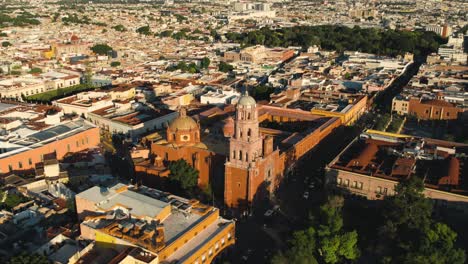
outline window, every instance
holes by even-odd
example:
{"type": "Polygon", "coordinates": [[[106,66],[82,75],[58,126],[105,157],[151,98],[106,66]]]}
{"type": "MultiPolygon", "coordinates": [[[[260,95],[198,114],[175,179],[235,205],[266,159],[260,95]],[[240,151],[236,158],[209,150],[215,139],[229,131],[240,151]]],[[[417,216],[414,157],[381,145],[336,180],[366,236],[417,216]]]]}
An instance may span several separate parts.
{"type": "Polygon", "coordinates": [[[9,164],[8,167],[10,172],[13,171],[13,168],[11,164],[9,164]]]}
{"type": "Polygon", "coordinates": [[[352,186],[352,188],[357,188],[357,181],[353,181],[352,186]]]}
{"type": "Polygon", "coordinates": [[[236,159],[236,151],[234,149],[233,153],[233,157],[231,158],[236,159]]]}
{"type": "Polygon", "coordinates": [[[247,152],[245,155],[245,160],[248,161],[249,159],[249,155],[247,152]]]}
{"type": "Polygon", "coordinates": [[[378,186],[377,189],[377,193],[380,194],[382,193],[382,187],[378,186]]]}
{"type": "Polygon", "coordinates": [[[349,179],[346,179],[345,182],[344,186],[345,184],[345,186],[349,186],[349,179]]]}
{"type": "Polygon", "coordinates": [[[248,137],[252,136],[251,135],[251,130],[249,127],[247,134],[248,137]]]}
{"type": "Polygon", "coordinates": [[[30,157],[28,160],[28,164],[31,165],[32,165],[32,159],[30,157]]]}
{"type": "Polygon", "coordinates": [[[363,188],[363,182],[359,182],[357,186],[357,188],[362,190],[363,188]]]}
{"type": "Polygon", "coordinates": [[[386,189],[388,188],[384,188],[383,192],[386,196],[388,190],[386,189]]]}
{"type": "Polygon", "coordinates": [[[72,151],[70,150],[71,148],[70,149],[70,144],[67,144],[67,152],[68,152],[72,151]]]}
{"type": "Polygon", "coordinates": [[[224,237],[221,241],[221,244],[224,245],[225,244],[225,240],[224,237]]]}
{"type": "Polygon", "coordinates": [[[90,137],[86,136],[86,144],[89,144],[89,138],[90,137]]]}
{"type": "Polygon", "coordinates": [[[241,185],[239,181],[237,184],[240,189],[241,185]]]}
{"type": "Polygon", "coordinates": [[[337,184],[340,185],[342,184],[342,179],[340,178],[337,179],[337,184]]]}
{"type": "Polygon", "coordinates": [[[85,143],[84,139],[82,139],[81,144],[84,145],[85,143]]]}
{"type": "Polygon", "coordinates": [[[240,149],[239,154],[239,160],[242,160],[243,154],[242,156],[242,152],[240,149]]]}
{"type": "Polygon", "coordinates": [[[21,161],[19,163],[18,161],[18,166],[20,169],[23,168],[23,165],[21,161]]]}
{"type": "Polygon", "coordinates": [[[76,141],[76,147],[79,147],[79,141],[76,141]]]}

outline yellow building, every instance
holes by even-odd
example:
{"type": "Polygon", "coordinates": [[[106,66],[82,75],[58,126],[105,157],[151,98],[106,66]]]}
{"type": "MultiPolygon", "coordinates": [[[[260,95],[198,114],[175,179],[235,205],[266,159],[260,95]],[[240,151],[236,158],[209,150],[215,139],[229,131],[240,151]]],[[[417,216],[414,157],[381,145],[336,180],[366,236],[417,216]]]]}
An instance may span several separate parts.
{"type": "Polygon", "coordinates": [[[191,263],[195,264],[210,263],[224,249],[234,244],[235,222],[220,217],[218,209],[211,206],[205,205],[196,200],[189,200],[154,189],[143,186],[129,186],[122,184],[118,184],[110,188],[93,187],[75,196],[78,216],[81,221],[81,234],[84,238],[96,241],[97,244],[123,252],[131,248],[146,252],[149,259],[145,262],[138,260],[139,253],[134,256],[129,251],[124,263],[191,263]]]}
{"type": "Polygon", "coordinates": [[[342,110],[338,112],[329,111],[320,109],[312,109],[311,112],[312,114],[317,115],[329,117],[335,117],[340,118],[343,125],[351,125],[366,111],[367,105],[367,96],[361,96],[354,100],[354,102],[350,102],[350,104],[342,110]]]}

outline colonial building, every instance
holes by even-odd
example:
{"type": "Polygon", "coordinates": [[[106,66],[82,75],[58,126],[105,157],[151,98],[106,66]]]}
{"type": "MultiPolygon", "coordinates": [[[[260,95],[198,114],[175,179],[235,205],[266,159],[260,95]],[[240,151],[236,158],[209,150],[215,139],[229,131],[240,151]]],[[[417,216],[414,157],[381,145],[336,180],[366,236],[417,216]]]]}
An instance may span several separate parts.
{"type": "Polygon", "coordinates": [[[136,173],[145,173],[143,180],[146,182],[152,182],[148,177],[157,176],[164,177],[168,175],[167,162],[183,159],[199,171],[199,180],[198,185],[203,188],[207,186],[213,180],[209,177],[214,177],[216,170],[218,176],[222,178],[222,163],[224,160],[224,155],[220,155],[213,151],[209,150],[205,144],[201,142],[201,138],[200,125],[192,118],[186,115],[186,108],[182,108],[179,113],[179,117],[170,122],[166,130],[166,134],[154,142],[150,146],[153,158],[140,163],[135,164],[136,173]]]}
{"type": "Polygon", "coordinates": [[[268,190],[273,176],[277,173],[283,173],[275,171],[275,161],[279,161],[279,150],[273,151],[273,137],[268,137],[262,138],[259,129],[259,125],[257,105],[254,99],[247,95],[242,97],[238,102],[236,112],[234,134],[229,143],[229,152],[228,159],[225,165],[225,202],[230,207],[235,207],[253,201],[256,195],[260,195],[268,190]]]}
{"type": "Polygon", "coordinates": [[[167,168],[168,163],[182,158],[199,171],[199,186],[204,187],[210,184],[216,194],[224,195],[225,204],[240,213],[251,207],[252,204],[265,198],[274,193],[285,175],[294,168],[296,161],[301,158],[337,127],[343,124],[341,118],[318,115],[303,110],[282,108],[257,104],[252,96],[244,95],[239,98],[236,108],[226,107],[222,110],[218,108],[212,108],[200,113],[199,117],[207,117],[202,119],[204,126],[202,130],[200,124],[187,114],[185,109],[180,110],[179,116],[169,124],[166,130],[155,133],[145,138],[146,145],[150,150],[141,147],[135,148],[132,152],[136,172],[147,185],[170,174],[167,168]]]}

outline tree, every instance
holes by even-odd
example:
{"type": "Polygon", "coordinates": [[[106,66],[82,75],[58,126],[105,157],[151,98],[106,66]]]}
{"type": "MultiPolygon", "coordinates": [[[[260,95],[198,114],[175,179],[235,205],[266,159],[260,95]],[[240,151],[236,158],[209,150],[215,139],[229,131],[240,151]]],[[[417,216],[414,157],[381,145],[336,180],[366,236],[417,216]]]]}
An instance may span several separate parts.
{"type": "Polygon", "coordinates": [[[32,68],[30,71],[31,74],[38,74],[42,73],[42,69],[40,68],[32,68]]]}
{"type": "Polygon", "coordinates": [[[126,29],[123,25],[119,24],[117,25],[112,27],[112,29],[116,30],[117,31],[122,32],[126,31],[126,29]]]}
{"type": "Polygon", "coordinates": [[[9,42],[7,41],[3,41],[5,42],[2,42],[2,47],[8,47],[13,45],[9,42]]]}
{"type": "Polygon", "coordinates": [[[150,28],[147,24],[147,26],[143,26],[138,28],[136,31],[138,33],[144,35],[150,35],[151,33],[150,28]]]}
{"type": "Polygon", "coordinates": [[[312,221],[311,226],[304,230],[295,232],[291,241],[289,242],[290,246],[286,252],[275,255],[271,262],[275,264],[286,263],[295,263],[314,264],[319,262],[328,263],[342,263],[348,260],[356,260],[360,254],[357,244],[358,236],[356,231],[347,232],[343,230],[343,220],[342,215],[343,197],[331,196],[325,204],[320,207],[317,217],[311,217],[312,221]]]}
{"type": "Polygon", "coordinates": [[[461,249],[455,248],[454,244],[456,239],[457,234],[446,225],[435,221],[431,218],[432,212],[432,202],[423,195],[424,183],[419,177],[413,176],[406,180],[399,183],[395,189],[396,194],[385,199],[385,206],[383,212],[384,224],[379,233],[381,238],[379,248],[382,248],[382,258],[384,263],[432,263],[436,264],[465,263],[465,252],[461,249]]]}
{"type": "Polygon", "coordinates": [[[235,68],[233,66],[229,64],[222,61],[221,61],[218,67],[218,70],[222,72],[226,72],[226,73],[231,71],[235,68]]]}
{"type": "Polygon", "coordinates": [[[211,62],[209,58],[205,57],[204,57],[201,62],[200,67],[203,69],[207,69],[209,67],[210,63],[211,62]]]}
{"type": "Polygon", "coordinates": [[[199,171],[198,171],[191,166],[183,159],[179,159],[179,160],[171,162],[168,167],[170,171],[169,178],[172,181],[178,183],[181,188],[186,191],[190,190],[197,186],[198,182],[199,171]]]}
{"type": "Polygon", "coordinates": [[[110,66],[113,67],[117,67],[121,65],[122,64],[118,61],[114,61],[110,63],[110,66]]]}
{"type": "Polygon", "coordinates": [[[289,248],[284,254],[282,253],[277,254],[273,257],[272,262],[274,264],[286,264],[290,263],[299,264],[318,264],[317,260],[315,256],[316,248],[316,234],[315,229],[311,227],[305,230],[298,231],[293,234],[293,238],[289,242],[289,248]]]}
{"type": "Polygon", "coordinates": [[[360,254],[357,244],[358,236],[356,231],[346,232],[343,229],[342,209],[344,201],[343,197],[339,196],[333,196],[328,199],[327,203],[320,207],[319,216],[315,221],[315,225],[317,226],[317,244],[318,250],[322,259],[325,263],[341,263],[345,260],[354,260],[358,258],[360,254]]]}
{"type": "Polygon", "coordinates": [[[259,85],[255,87],[252,92],[252,96],[257,100],[269,100],[272,93],[274,93],[275,89],[274,87],[263,85],[259,85]]]}
{"type": "Polygon", "coordinates": [[[162,31],[159,35],[161,37],[170,37],[172,35],[173,31],[171,30],[164,30],[166,31],[162,31]]]}
{"type": "Polygon", "coordinates": [[[96,44],[90,48],[95,54],[100,55],[108,55],[109,52],[113,50],[112,47],[111,47],[106,44],[96,44]]]}
{"type": "Polygon", "coordinates": [[[23,253],[19,255],[12,257],[8,262],[8,264],[47,264],[51,263],[45,256],[37,254],[33,254],[23,253]]]}

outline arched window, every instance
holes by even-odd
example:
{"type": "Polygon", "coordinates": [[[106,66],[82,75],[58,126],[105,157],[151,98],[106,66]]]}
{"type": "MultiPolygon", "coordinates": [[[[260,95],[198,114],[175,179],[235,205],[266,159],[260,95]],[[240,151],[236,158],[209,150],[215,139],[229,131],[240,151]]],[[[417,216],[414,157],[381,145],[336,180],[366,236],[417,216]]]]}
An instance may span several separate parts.
{"type": "Polygon", "coordinates": [[[233,153],[233,157],[231,158],[236,159],[236,151],[234,149],[233,153]]]}
{"type": "Polygon", "coordinates": [[[249,127],[247,134],[248,137],[252,136],[251,135],[251,130],[249,127]]]}
{"type": "Polygon", "coordinates": [[[249,155],[247,152],[245,155],[245,160],[248,161],[249,161],[249,155]]]}
{"type": "Polygon", "coordinates": [[[251,118],[251,113],[249,111],[248,116],[248,118],[246,119],[250,120],[251,118]]]}
{"type": "Polygon", "coordinates": [[[239,154],[239,160],[242,160],[242,152],[240,149],[239,154]]]}

